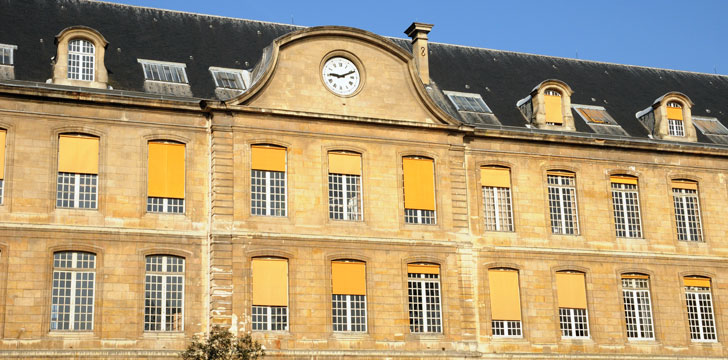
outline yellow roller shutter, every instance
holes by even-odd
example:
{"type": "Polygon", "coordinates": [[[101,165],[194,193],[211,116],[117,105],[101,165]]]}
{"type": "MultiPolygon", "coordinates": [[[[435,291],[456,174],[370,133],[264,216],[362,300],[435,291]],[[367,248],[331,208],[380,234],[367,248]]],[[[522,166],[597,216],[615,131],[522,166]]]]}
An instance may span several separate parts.
{"type": "Polygon", "coordinates": [[[361,175],[361,157],[359,154],[349,153],[336,153],[332,152],[328,154],[329,164],[329,173],[334,174],[361,175]]]}
{"type": "Polygon", "coordinates": [[[546,122],[558,124],[563,124],[562,98],[561,96],[550,95],[544,94],[544,98],[546,111],[546,122]]]}
{"type": "Polygon", "coordinates": [[[709,288],[711,287],[710,280],[709,278],[699,277],[685,277],[684,280],[684,285],[686,286],[699,287],[704,287],[709,288]]]}
{"type": "Polygon", "coordinates": [[[58,172],[89,174],[98,174],[99,144],[99,139],[95,137],[82,136],[78,135],[60,135],[59,139],[58,172]]]}
{"type": "Polygon", "coordinates": [[[440,269],[439,265],[433,264],[408,264],[407,269],[408,273],[419,274],[440,274],[440,269]]]}
{"type": "Polygon", "coordinates": [[[649,276],[641,274],[625,274],[621,276],[624,279],[649,279],[649,276]]]}
{"type": "Polygon", "coordinates": [[[547,171],[547,175],[560,176],[569,177],[573,177],[575,176],[574,173],[566,171],[552,170],[554,171],[547,171]]]}
{"type": "Polygon", "coordinates": [[[366,287],[365,262],[354,262],[334,261],[332,264],[332,293],[339,295],[366,295],[366,287]]]}
{"type": "Polygon", "coordinates": [[[6,130],[0,130],[0,180],[4,179],[5,162],[6,142],[6,130]]]}
{"type": "Polygon", "coordinates": [[[148,196],[153,197],[184,199],[185,187],[185,145],[174,143],[150,142],[148,145],[148,196]]]}
{"type": "Polygon", "coordinates": [[[520,321],[521,317],[520,298],[518,280],[518,272],[514,270],[501,270],[493,269],[488,271],[491,303],[492,320],[503,320],[520,321]]]}
{"type": "Polygon", "coordinates": [[[252,262],[253,294],[253,305],[264,306],[288,306],[288,262],[284,259],[254,258],[252,262]]]}
{"type": "Polygon", "coordinates": [[[683,110],[682,108],[670,107],[666,107],[667,109],[667,115],[668,119],[677,120],[683,120],[683,110]]]}
{"type": "Polygon", "coordinates": [[[286,149],[281,147],[275,147],[259,145],[254,145],[251,147],[252,153],[252,169],[255,170],[286,172],[286,149]]]}
{"type": "Polygon", "coordinates": [[[587,307],[585,281],[584,274],[580,273],[565,273],[561,272],[556,274],[558,301],[559,308],[573,308],[586,309],[587,307]]]}
{"type": "Polygon", "coordinates": [[[434,175],[434,161],[430,159],[403,158],[404,186],[405,208],[409,209],[426,210],[435,210],[434,175]]]}
{"type": "Polygon", "coordinates": [[[637,178],[628,176],[615,175],[610,177],[610,181],[613,183],[626,184],[630,184],[637,185],[637,178]]]}
{"type": "Polygon", "coordinates": [[[510,180],[510,172],[508,168],[500,167],[481,167],[481,185],[484,186],[500,187],[505,188],[510,188],[511,185],[510,180]]]}
{"type": "Polygon", "coordinates": [[[683,189],[697,190],[697,183],[693,181],[687,180],[673,180],[672,183],[672,188],[683,189]]]}

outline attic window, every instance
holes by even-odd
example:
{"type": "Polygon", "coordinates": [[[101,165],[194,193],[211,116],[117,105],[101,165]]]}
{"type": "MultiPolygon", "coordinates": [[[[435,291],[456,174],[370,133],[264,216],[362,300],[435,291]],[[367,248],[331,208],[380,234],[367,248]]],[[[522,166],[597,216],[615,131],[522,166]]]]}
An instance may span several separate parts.
{"type": "Polygon", "coordinates": [[[445,93],[454,105],[458,111],[465,111],[483,113],[493,113],[490,109],[486,104],[482,98],[480,94],[445,91],[445,93]]]}
{"type": "Polygon", "coordinates": [[[74,39],[69,41],[68,46],[68,62],[67,73],[68,79],[76,80],[93,81],[94,79],[95,47],[92,42],[82,39],[74,39]]]}
{"type": "Polygon", "coordinates": [[[597,133],[602,134],[628,136],[626,132],[611,116],[604,107],[578,104],[572,104],[572,107],[592,130],[597,133]]]}
{"type": "Polygon", "coordinates": [[[188,79],[185,70],[186,65],[181,63],[163,62],[148,60],[138,59],[138,62],[142,64],[144,71],[145,80],[149,80],[167,82],[186,84],[188,83],[188,79]]]}
{"type": "Polygon", "coordinates": [[[706,117],[692,116],[692,120],[694,125],[705,135],[711,140],[715,143],[725,144],[728,145],[728,129],[716,118],[710,117],[706,117]]]}
{"type": "Polygon", "coordinates": [[[682,104],[675,102],[668,102],[666,105],[667,109],[668,127],[668,131],[669,135],[674,136],[685,137],[685,130],[683,121],[683,117],[682,104]]]}
{"type": "Polygon", "coordinates": [[[0,44],[0,65],[13,65],[14,63],[14,51],[18,47],[14,45],[0,44]]]}
{"type": "Polygon", "coordinates": [[[217,88],[221,88],[237,90],[246,90],[249,79],[249,72],[242,70],[211,67],[209,69],[213,76],[217,88]]]}

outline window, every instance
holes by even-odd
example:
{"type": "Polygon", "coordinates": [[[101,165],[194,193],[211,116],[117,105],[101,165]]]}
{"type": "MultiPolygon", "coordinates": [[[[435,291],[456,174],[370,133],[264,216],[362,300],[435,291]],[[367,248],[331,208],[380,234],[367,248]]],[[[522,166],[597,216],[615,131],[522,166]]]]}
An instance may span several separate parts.
{"type": "Polygon", "coordinates": [[[186,65],[181,63],[163,62],[148,60],[138,59],[138,62],[142,64],[144,72],[145,80],[150,80],[176,83],[187,84],[188,80],[185,69],[186,65]]]}
{"type": "Polygon", "coordinates": [[[366,278],[366,266],[364,262],[343,260],[332,262],[332,314],[333,330],[336,332],[367,332],[367,327],[366,278]]]}
{"type": "Polygon", "coordinates": [[[238,90],[246,90],[247,88],[246,84],[249,80],[249,73],[243,70],[229,69],[211,67],[209,69],[213,76],[217,88],[222,88],[238,90]]]}
{"type": "Polygon", "coordinates": [[[678,240],[685,241],[703,241],[702,228],[697,183],[689,180],[672,180],[672,188],[675,216],[678,240]]]}
{"type": "Polygon", "coordinates": [[[94,44],[89,41],[81,39],[74,39],[69,41],[68,46],[68,79],[90,81],[94,81],[95,48],[94,44]]]}
{"type": "Polygon", "coordinates": [[[518,271],[511,269],[490,269],[488,272],[490,292],[492,327],[492,333],[494,337],[522,337],[522,324],[518,275],[518,271]]]}
{"type": "Polygon", "coordinates": [[[278,258],[252,258],[253,295],[252,314],[252,331],[283,331],[288,330],[288,263],[286,259],[278,258]]]}
{"type": "Polygon", "coordinates": [[[550,217],[552,233],[573,235],[578,234],[578,221],[576,191],[574,174],[570,172],[558,171],[548,171],[547,176],[550,217]]]}
{"type": "Polygon", "coordinates": [[[419,264],[408,264],[408,293],[409,315],[410,331],[413,333],[438,333],[442,332],[441,308],[440,293],[440,270],[438,265],[421,263],[419,264]]]}
{"type": "Polygon", "coordinates": [[[287,205],[286,198],[286,149],[282,147],[278,147],[267,145],[253,145],[251,148],[252,155],[251,176],[251,211],[252,215],[266,216],[277,216],[282,217],[286,216],[287,205]]]}
{"type": "Polygon", "coordinates": [[[622,283],[624,307],[627,333],[628,338],[632,340],[650,340],[654,339],[654,333],[651,300],[649,285],[649,276],[641,274],[624,274],[621,278],[622,283]]]}
{"type": "Polygon", "coordinates": [[[362,194],[361,171],[361,155],[356,153],[336,152],[330,152],[328,156],[329,175],[328,173],[329,213],[329,219],[338,220],[362,221],[362,194]]]}
{"type": "Polygon", "coordinates": [[[483,199],[485,229],[489,231],[514,231],[512,203],[511,196],[510,172],[508,168],[502,167],[482,167],[480,170],[483,199]]]}
{"type": "Polygon", "coordinates": [[[185,260],[181,257],[166,255],[152,255],[146,257],[144,320],[144,331],[182,331],[184,324],[184,286],[185,260]]]}
{"type": "Polygon", "coordinates": [[[4,185],[5,165],[6,139],[7,131],[0,128],[0,204],[4,204],[4,195],[5,189],[4,185]]]}
{"type": "Polygon", "coordinates": [[[716,329],[711,292],[711,282],[709,278],[693,276],[683,278],[686,294],[686,301],[690,331],[691,340],[695,342],[713,342],[717,341],[716,329]]]}
{"type": "Polygon", "coordinates": [[[403,173],[405,212],[405,223],[412,224],[427,224],[431,225],[436,223],[435,202],[434,177],[434,162],[432,159],[416,157],[405,157],[403,160],[403,173]]]}
{"type": "Polygon", "coordinates": [[[0,65],[14,65],[14,52],[17,48],[18,47],[14,45],[0,44],[0,65]]]}
{"type": "Polygon", "coordinates": [[[715,143],[720,144],[728,145],[728,130],[717,118],[711,117],[692,116],[692,121],[695,126],[705,135],[715,143]]]}
{"type": "Polygon", "coordinates": [[[667,111],[668,125],[668,134],[672,136],[685,137],[685,131],[683,117],[683,112],[682,105],[677,102],[668,102],[666,107],[667,111]]]}
{"type": "Polygon", "coordinates": [[[576,104],[572,104],[572,107],[588,126],[596,133],[600,134],[624,136],[630,136],[611,116],[604,107],[598,106],[576,104]]]}
{"type": "Polygon", "coordinates": [[[166,213],[176,213],[183,214],[185,210],[185,145],[180,143],[165,141],[152,141],[148,143],[147,212],[166,213]]]}
{"type": "Polygon", "coordinates": [[[611,177],[612,198],[616,233],[617,237],[637,238],[642,237],[641,224],[637,178],[629,176],[616,175],[611,177]]]}
{"type": "Polygon", "coordinates": [[[562,94],[556,90],[550,89],[546,89],[544,92],[544,98],[546,117],[546,124],[549,125],[562,126],[563,124],[562,94]]]}
{"type": "Polygon", "coordinates": [[[95,254],[83,252],[66,251],[54,253],[53,270],[51,316],[50,331],[88,331],[93,330],[94,302],[95,294],[95,254]]]}
{"type": "Polygon", "coordinates": [[[556,278],[560,325],[562,338],[589,338],[589,330],[587,306],[585,282],[585,277],[583,273],[577,272],[556,272],[556,278]]]}
{"type": "Polygon", "coordinates": [[[444,92],[456,108],[457,111],[465,111],[483,113],[493,113],[486,104],[482,98],[480,94],[472,93],[464,93],[460,92],[444,91],[444,92]]]}
{"type": "Polygon", "coordinates": [[[57,192],[56,208],[70,208],[97,209],[98,170],[99,138],[80,134],[64,134],[59,136],[58,163],[57,192]]]}

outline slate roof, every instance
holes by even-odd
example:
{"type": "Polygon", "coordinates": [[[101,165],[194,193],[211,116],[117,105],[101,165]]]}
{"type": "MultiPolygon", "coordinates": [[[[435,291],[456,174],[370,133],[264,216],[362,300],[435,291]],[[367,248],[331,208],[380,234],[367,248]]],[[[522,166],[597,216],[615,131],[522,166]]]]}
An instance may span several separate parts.
{"type": "MultiPolygon", "coordinates": [[[[263,49],[279,36],[303,28],[297,26],[81,0],[0,0],[0,43],[18,45],[15,55],[15,73],[18,80],[44,82],[51,77],[51,58],[56,55],[55,37],[63,28],[76,25],[84,25],[98,30],[108,41],[105,63],[109,72],[109,84],[116,90],[143,91],[144,77],[137,58],[185,63],[192,92],[196,98],[215,98],[215,85],[208,68],[212,66],[245,69],[252,69],[260,59],[263,49]]],[[[573,89],[572,104],[603,106],[631,137],[647,139],[647,131],[635,117],[635,113],[652,104],[655,99],[671,91],[678,91],[688,95],[695,104],[692,109],[693,115],[718,118],[724,125],[728,124],[728,76],[651,68],[545,56],[430,42],[430,74],[433,84],[430,93],[437,103],[453,116],[460,117],[440,91],[447,90],[480,94],[503,126],[524,128],[527,122],[516,106],[517,101],[527,96],[536,85],[547,79],[561,79],[573,89]]],[[[595,133],[575,112],[575,125],[578,132],[595,133]]],[[[402,47],[410,51],[409,39],[391,38],[402,47]]],[[[697,130],[699,143],[713,143],[710,139],[697,130]]],[[[487,127],[493,125],[471,122],[474,127],[487,127]]]]}

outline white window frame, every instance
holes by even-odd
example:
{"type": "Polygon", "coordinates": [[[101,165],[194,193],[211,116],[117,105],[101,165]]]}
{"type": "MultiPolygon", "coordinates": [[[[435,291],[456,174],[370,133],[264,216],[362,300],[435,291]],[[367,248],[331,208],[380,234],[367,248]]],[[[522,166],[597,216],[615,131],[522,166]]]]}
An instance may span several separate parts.
{"type": "Polygon", "coordinates": [[[86,174],[76,173],[58,172],[57,177],[56,186],[59,185],[58,181],[58,177],[61,173],[74,175],[73,201],[74,206],[67,207],[65,206],[59,206],[58,202],[64,200],[58,198],[58,190],[56,190],[56,208],[67,209],[97,210],[98,208],[99,198],[98,193],[99,183],[98,178],[98,174],[86,174]],[[81,181],[81,175],[94,176],[96,183],[94,187],[95,193],[94,207],[80,207],[80,190],[82,185],[80,179],[81,181]]]}
{"type": "Polygon", "coordinates": [[[561,337],[565,339],[586,339],[590,338],[591,332],[590,332],[588,311],[587,309],[567,308],[559,308],[559,321],[560,325],[561,337]],[[575,335],[577,331],[577,323],[576,318],[577,316],[576,311],[579,310],[584,310],[585,326],[586,335],[579,336],[575,335]],[[568,311],[567,317],[571,326],[571,335],[564,335],[563,323],[561,320],[562,316],[562,311],[568,311]]]}
{"type": "Polygon", "coordinates": [[[547,184],[549,207],[549,222],[553,234],[562,235],[579,235],[579,226],[578,203],[576,185],[576,180],[575,176],[571,176],[553,175],[547,174],[547,184]],[[567,190],[571,192],[571,197],[573,200],[572,232],[568,232],[566,216],[566,205],[564,197],[567,190]],[[555,232],[553,224],[551,224],[553,214],[552,210],[550,194],[552,189],[554,190],[557,197],[556,202],[557,202],[560,219],[558,223],[559,232],[555,232]],[[550,184],[548,181],[549,176],[557,179],[557,184],[550,184]],[[564,183],[564,179],[572,179],[574,183],[573,185],[567,184],[564,183]]]}
{"type": "MultiPolygon", "coordinates": [[[[343,309],[346,315],[345,318],[346,323],[342,324],[345,328],[344,330],[336,330],[334,325],[334,332],[345,333],[349,332],[352,333],[366,333],[368,330],[368,308],[367,299],[366,295],[354,295],[332,294],[332,313],[335,311],[337,310],[334,306],[334,296],[344,296],[345,298],[344,302],[346,307],[343,309]],[[363,310],[364,314],[363,313],[364,323],[355,325],[362,325],[362,330],[352,330],[354,325],[352,321],[352,313],[354,309],[352,307],[352,296],[362,296],[364,306],[363,310]]],[[[332,324],[334,318],[333,313],[332,315],[332,324]]]]}
{"type": "Polygon", "coordinates": [[[492,114],[492,111],[479,93],[470,93],[451,91],[442,91],[448,98],[455,107],[457,111],[462,111],[478,113],[486,113],[492,114]],[[470,99],[474,99],[474,100],[482,110],[478,110],[466,109],[460,107],[455,99],[457,97],[470,99]]]}
{"type": "Polygon", "coordinates": [[[152,213],[157,213],[180,214],[185,214],[185,199],[173,198],[169,198],[153,197],[147,196],[147,212],[152,213]],[[171,206],[178,207],[182,210],[180,211],[170,211],[170,206],[170,202],[175,201],[174,200],[182,202],[177,205],[171,205],[171,206]],[[156,211],[152,210],[154,206],[162,206],[162,211],[156,211]],[[153,200],[151,199],[157,199],[161,200],[161,204],[152,204],[153,200]]]}
{"type": "Polygon", "coordinates": [[[214,81],[217,88],[233,90],[242,91],[247,91],[250,81],[250,72],[245,70],[228,68],[216,67],[211,66],[209,69],[214,81]],[[240,88],[233,88],[222,86],[218,81],[217,73],[229,73],[235,75],[241,86],[240,88]]]}
{"type": "MultiPolygon", "coordinates": [[[[185,298],[186,283],[185,278],[186,268],[186,259],[182,257],[173,255],[164,255],[154,254],[145,257],[145,305],[147,298],[147,276],[160,276],[162,279],[161,288],[162,286],[161,295],[161,313],[158,317],[161,319],[160,330],[147,329],[147,325],[146,320],[143,320],[145,332],[151,332],[155,333],[166,332],[183,332],[185,321],[185,298]],[[167,300],[167,288],[170,278],[177,278],[181,279],[180,285],[181,289],[180,321],[178,325],[179,329],[167,330],[167,321],[166,321],[168,309],[167,300]],[[148,258],[158,256],[162,258],[161,271],[151,271],[146,269],[148,258]],[[182,260],[181,267],[181,271],[177,272],[171,272],[167,271],[168,261],[171,258],[178,258],[182,260]]],[[[144,316],[146,317],[146,304],[144,316]]]]}
{"type": "MultiPolygon", "coordinates": [[[[691,307],[689,303],[691,299],[695,304],[696,314],[696,318],[698,322],[699,338],[693,338],[693,332],[690,331],[691,342],[718,342],[716,319],[712,296],[711,288],[699,287],[685,287],[686,297],[686,309],[688,316],[688,322],[690,322],[691,307]],[[710,315],[711,319],[704,319],[703,316],[704,315],[700,305],[701,300],[699,298],[701,294],[707,296],[709,301],[710,315]],[[705,323],[708,320],[713,322],[713,331],[712,335],[715,339],[705,339],[709,332],[705,332],[707,327],[705,323]]],[[[690,324],[688,324],[690,329],[690,324]]]]}
{"type": "Polygon", "coordinates": [[[641,212],[639,200],[639,192],[638,185],[616,183],[612,182],[611,185],[613,210],[613,214],[615,219],[615,233],[617,237],[630,238],[642,238],[641,212]],[[627,194],[633,195],[634,204],[630,204],[636,208],[636,223],[631,225],[630,220],[632,220],[629,214],[630,214],[627,194]],[[620,217],[624,224],[624,235],[620,235],[617,226],[617,219],[620,217]]]}
{"type": "Polygon", "coordinates": [[[498,338],[522,338],[523,334],[522,321],[518,320],[492,320],[491,325],[491,332],[493,337],[498,338]],[[503,334],[496,334],[496,328],[503,330],[503,334]],[[513,335],[509,334],[510,332],[517,333],[513,335]],[[496,326],[497,323],[501,326],[496,326]]]}
{"type": "Polygon", "coordinates": [[[514,221],[511,188],[507,187],[482,186],[484,214],[484,223],[487,231],[493,231],[514,232],[514,221]],[[489,209],[488,202],[490,198],[493,204],[493,210],[494,224],[489,224],[489,216],[487,216],[489,209]],[[501,210],[501,202],[504,202],[507,210],[504,214],[501,210]],[[506,224],[502,224],[501,218],[503,217],[507,222],[506,224]],[[503,195],[502,192],[506,194],[507,198],[502,200],[503,195]],[[493,197],[488,196],[489,190],[493,197]]]}
{"type": "Polygon", "coordinates": [[[627,301],[628,297],[632,301],[631,305],[633,306],[635,331],[638,336],[630,336],[630,330],[626,328],[628,340],[655,340],[655,326],[652,308],[652,303],[651,294],[649,286],[649,279],[642,279],[622,278],[622,291],[624,306],[625,325],[628,326],[627,301]],[[647,318],[641,317],[642,311],[639,306],[646,307],[649,323],[646,322],[647,318]],[[646,287],[639,286],[637,280],[644,280],[646,287]],[[650,332],[653,336],[642,336],[646,332],[650,332]],[[647,299],[647,304],[640,303],[641,299],[647,299]],[[625,282],[629,283],[625,287],[625,282]],[[649,330],[645,330],[646,326],[649,330]],[[639,297],[641,293],[643,296],[639,297]]]}
{"type": "Polygon", "coordinates": [[[363,190],[362,177],[359,175],[329,173],[329,187],[328,191],[329,199],[329,219],[339,221],[363,221],[363,190]],[[341,191],[342,195],[341,200],[343,201],[342,212],[342,219],[337,219],[333,216],[335,212],[331,212],[332,190],[331,188],[332,184],[331,177],[341,177],[342,190],[341,191]],[[350,212],[348,204],[352,199],[348,197],[347,187],[356,185],[358,189],[358,199],[356,207],[359,211],[355,213],[350,212]],[[358,185],[354,180],[354,179],[358,179],[358,185]]]}
{"type": "Polygon", "coordinates": [[[150,81],[171,84],[180,84],[184,85],[189,83],[188,77],[186,73],[186,63],[181,63],[142,59],[137,59],[142,66],[143,74],[146,81],[150,81]],[[159,70],[163,70],[166,65],[170,70],[170,77],[173,68],[180,71],[176,71],[178,75],[183,75],[184,79],[179,78],[184,81],[179,82],[166,80],[162,80],[162,75],[159,80],[147,77],[147,72],[145,66],[152,66],[157,67],[158,72],[161,74],[159,70]]]}
{"type": "Polygon", "coordinates": [[[288,201],[287,182],[287,171],[280,172],[278,171],[261,170],[251,169],[251,215],[256,216],[287,217],[288,213],[287,205],[288,201]],[[252,188],[254,185],[252,181],[254,171],[258,171],[264,173],[265,177],[263,178],[265,190],[265,214],[255,214],[253,211],[253,193],[252,188]],[[272,181],[271,177],[272,173],[282,173],[283,189],[283,194],[284,198],[282,211],[283,215],[274,215],[272,211],[276,210],[271,207],[273,194],[272,191],[272,181]]]}
{"type": "Polygon", "coordinates": [[[697,190],[673,188],[673,206],[675,214],[676,225],[676,229],[679,241],[698,242],[703,242],[703,231],[700,207],[699,194],[697,190]],[[688,198],[694,198],[695,204],[694,208],[697,228],[693,228],[689,220],[690,216],[688,212],[688,198]],[[685,229],[685,239],[680,239],[680,223],[682,222],[685,229]],[[698,235],[693,237],[691,230],[697,230],[698,235]],[[678,211],[678,203],[682,204],[682,211],[678,211]]]}
{"type": "Polygon", "coordinates": [[[406,209],[405,210],[405,224],[424,225],[437,225],[437,218],[436,211],[434,210],[406,209]],[[431,218],[433,220],[428,223],[427,221],[431,218]],[[414,222],[407,220],[409,219],[414,219],[414,222]],[[426,212],[431,212],[431,216],[430,215],[426,212]]]}
{"type": "MultiPolygon", "coordinates": [[[[251,330],[258,332],[273,332],[288,331],[289,327],[290,317],[288,306],[272,306],[252,305],[251,310],[251,330]],[[266,321],[265,323],[266,329],[253,329],[254,324],[252,319],[254,312],[254,308],[266,308],[266,321]],[[280,308],[285,309],[285,320],[284,328],[280,329],[272,330],[273,320],[273,308],[280,308]]],[[[259,314],[255,316],[260,316],[259,314]]]]}
{"type": "Polygon", "coordinates": [[[685,135],[684,122],[683,120],[679,120],[671,119],[668,118],[668,129],[669,135],[679,137],[684,137],[685,135]]]}
{"type": "MultiPolygon", "coordinates": [[[[54,258],[53,274],[60,273],[71,273],[70,290],[69,319],[69,329],[53,329],[53,309],[54,305],[51,297],[51,312],[50,331],[55,332],[71,331],[90,332],[94,330],[94,324],[96,319],[95,312],[95,302],[97,290],[96,283],[96,266],[97,258],[96,254],[88,253],[93,256],[93,260],[94,266],[90,268],[77,267],[78,257],[79,254],[84,254],[87,252],[76,251],[61,251],[53,254],[54,258]],[[76,296],[76,275],[85,273],[93,275],[92,288],[93,294],[89,305],[91,309],[90,314],[90,329],[77,330],[74,319],[76,314],[76,304],[78,300],[76,296]],[[71,267],[55,267],[55,255],[58,253],[64,253],[69,252],[72,254],[71,261],[71,267]]],[[[55,288],[53,284],[55,276],[51,277],[51,293],[55,288]]]]}
{"type": "Polygon", "coordinates": [[[93,42],[82,38],[74,38],[69,40],[68,45],[67,62],[67,78],[71,80],[91,81],[95,81],[95,73],[96,47],[93,42]],[[78,65],[76,68],[78,72],[71,72],[71,62],[73,57],[77,57],[78,65]],[[86,42],[90,46],[91,52],[84,52],[83,50],[86,42]],[[77,42],[80,42],[79,49],[81,50],[72,50],[73,44],[77,42]],[[90,70],[90,79],[84,79],[87,70],[90,70]]]}
{"type": "MultiPolygon", "coordinates": [[[[17,48],[17,46],[16,45],[4,44],[0,44],[0,51],[9,53],[9,63],[6,64],[0,63],[0,66],[14,66],[14,53],[17,48]]],[[[1,59],[3,57],[1,56],[0,56],[1,59]]]]}
{"type": "MultiPolygon", "coordinates": [[[[413,327],[411,314],[408,309],[408,317],[410,324],[410,332],[419,334],[436,333],[442,333],[444,325],[442,314],[442,292],[439,275],[431,274],[422,274],[408,273],[408,290],[411,283],[419,283],[421,287],[421,294],[418,300],[415,304],[422,304],[422,317],[417,319],[421,321],[423,331],[417,331],[417,329],[413,327]],[[437,301],[439,325],[433,325],[427,324],[429,320],[427,306],[429,304],[427,301],[426,287],[427,283],[436,285],[437,293],[437,301]],[[434,275],[434,277],[426,277],[426,275],[434,275]],[[416,277],[411,277],[411,275],[416,275],[416,277]]],[[[413,304],[409,301],[412,296],[408,295],[408,308],[413,304]]]]}

